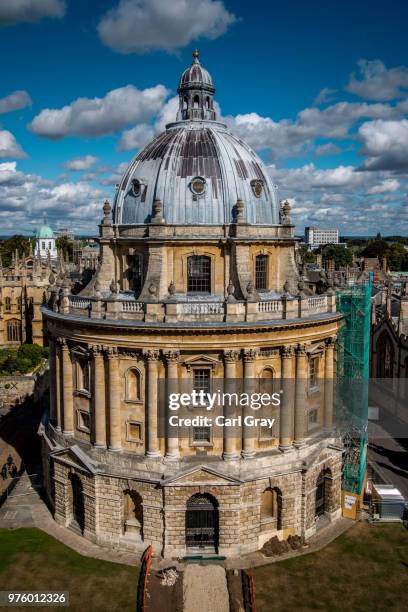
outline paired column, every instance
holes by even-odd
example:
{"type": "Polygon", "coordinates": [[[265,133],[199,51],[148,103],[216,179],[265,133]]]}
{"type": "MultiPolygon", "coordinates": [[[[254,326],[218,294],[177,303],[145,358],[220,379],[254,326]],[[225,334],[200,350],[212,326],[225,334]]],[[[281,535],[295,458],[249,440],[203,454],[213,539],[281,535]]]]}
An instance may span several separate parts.
{"type": "Polygon", "coordinates": [[[294,351],[292,346],[287,346],[282,349],[281,357],[282,361],[281,373],[282,381],[282,391],[280,411],[280,429],[279,450],[286,451],[292,447],[294,430],[294,385],[295,381],[293,376],[294,368],[294,351]]]}
{"type": "Polygon", "coordinates": [[[295,398],[295,411],[294,434],[294,446],[301,447],[305,443],[306,427],[307,403],[308,368],[308,357],[305,349],[305,345],[299,345],[296,351],[296,375],[295,398]]]}
{"type": "Polygon", "coordinates": [[[120,451],[122,447],[121,444],[121,421],[120,398],[120,388],[119,365],[118,352],[116,347],[109,347],[107,351],[108,363],[109,391],[109,423],[110,427],[109,438],[109,450],[114,451],[120,451]]]}
{"type": "Polygon", "coordinates": [[[56,421],[56,430],[60,433],[62,430],[62,409],[61,386],[61,366],[62,360],[61,343],[61,339],[57,338],[55,342],[55,399],[56,421]]]}
{"type": "Polygon", "coordinates": [[[324,381],[324,417],[323,421],[325,430],[330,431],[333,426],[333,403],[334,381],[334,360],[335,338],[329,338],[324,342],[326,343],[325,356],[324,381]]]}
{"type": "Polygon", "coordinates": [[[106,448],[106,417],[105,394],[105,374],[104,355],[100,346],[92,346],[93,360],[93,398],[94,432],[94,441],[95,447],[106,448]]]}
{"type": "MultiPolygon", "coordinates": [[[[239,352],[235,350],[224,350],[224,357],[225,366],[224,373],[224,391],[227,393],[239,393],[241,389],[237,389],[236,372],[236,364],[239,357],[239,352]]],[[[237,431],[236,427],[223,427],[223,459],[227,461],[235,460],[240,458],[236,449],[237,431]]],[[[231,419],[237,417],[237,409],[236,405],[231,405],[226,404],[224,407],[224,415],[225,419],[231,419]]]]}
{"type": "Polygon", "coordinates": [[[147,422],[148,426],[147,447],[147,456],[149,457],[156,458],[161,456],[157,434],[158,424],[158,367],[159,351],[157,350],[150,349],[143,351],[143,353],[147,361],[147,411],[148,417],[147,422]]]}
{"type": "Polygon", "coordinates": [[[49,372],[50,394],[50,411],[49,418],[51,423],[55,424],[57,416],[56,403],[57,400],[56,395],[56,379],[58,374],[56,368],[56,346],[55,342],[53,338],[49,336],[49,372]]]}
{"type": "Polygon", "coordinates": [[[63,375],[62,379],[63,391],[63,433],[68,436],[72,436],[74,433],[74,418],[73,395],[73,370],[71,357],[69,348],[65,339],[61,339],[62,365],[62,371],[63,375]]]}
{"type": "MultiPolygon", "coordinates": [[[[167,363],[167,398],[173,393],[178,393],[178,360],[180,355],[179,351],[171,350],[163,352],[167,363]]],[[[166,457],[171,460],[175,460],[179,458],[179,451],[178,426],[170,426],[168,419],[176,413],[171,412],[167,404],[166,427],[167,434],[166,437],[167,442],[166,457]]]]}
{"type": "MultiPolygon", "coordinates": [[[[250,394],[255,391],[255,361],[259,353],[258,349],[248,348],[250,349],[244,349],[244,375],[246,392],[250,394]]],[[[252,459],[255,455],[255,428],[243,425],[243,446],[242,457],[245,459],[252,459]]],[[[244,412],[244,416],[255,416],[254,411],[249,407],[245,407],[244,412]]]]}

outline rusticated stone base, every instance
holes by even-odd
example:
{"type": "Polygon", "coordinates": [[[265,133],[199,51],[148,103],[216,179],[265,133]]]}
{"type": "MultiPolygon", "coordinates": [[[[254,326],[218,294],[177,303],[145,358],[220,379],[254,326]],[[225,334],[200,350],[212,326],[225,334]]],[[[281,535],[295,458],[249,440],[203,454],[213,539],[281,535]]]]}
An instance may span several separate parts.
{"type": "Polygon", "coordinates": [[[228,474],[222,461],[212,462],[206,465],[194,463],[178,464],[173,473],[167,472],[164,478],[153,478],[152,473],[145,469],[133,470],[128,477],[114,473],[112,466],[94,462],[84,449],[77,446],[57,447],[44,435],[43,450],[45,476],[44,480],[48,495],[55,509],[55,520],[61,525],[81,531],[84,537],[101,545],[139,552],[152,542],[155,553],[168,558],[180,557],[192,552],[186,546],[186,503],[194,494],[207,494],[215,501],[218,515],[218,544],[214,552],[231,557],[258,550],[274,534],[283,540],[293,533],[309,538],[315,531],[315,509],[317,480],[323,471],[325,477],[325,514],[332,522],[340,516],[341,494],[341,450],[334,446],[315,444],[301,451],[293,450],[288,454],[256,458],[251,461],[250,472],[243,473],[238,461],[235,468],[228,467],[228,474]],[[125,498],[131,492],[141,501],[141,529],[137,536],[126,531],[127,512],[125,498]],[[275,491],[276,506],[270,516],[265,516],[264,492],[269,489],[275,491]]]}

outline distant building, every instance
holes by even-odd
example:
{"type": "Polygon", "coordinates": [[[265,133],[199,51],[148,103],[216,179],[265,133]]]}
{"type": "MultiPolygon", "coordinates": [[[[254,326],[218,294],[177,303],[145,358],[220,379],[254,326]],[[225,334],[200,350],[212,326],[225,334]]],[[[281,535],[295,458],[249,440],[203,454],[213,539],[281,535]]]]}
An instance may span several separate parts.
{"type": "Polygon", "coordinates": [[[47,223],[44,216],[43,224],[37,229],[35,237],[36,237],[35,255],[43,261],[50,259],[55,261],[57,258],[57,251],[56,242],[53,230],[47,223]]]}
{"type": "Polygon", "coordinates": [[[55,238],[57,239],[61,237],[66,237],[70,240],[74,240],[74,232],[71,230],[67,228],[59,228],[53,233],[55,234],[55,238]]]}
{"type": "Polygon", "coordinates": [[[305,227],[305,241],[309,246],[314,247],[318,247],[322,245],[329,244],[339,244],[339,234],[337,229],[321,229],[315,226],[305,227]]]}

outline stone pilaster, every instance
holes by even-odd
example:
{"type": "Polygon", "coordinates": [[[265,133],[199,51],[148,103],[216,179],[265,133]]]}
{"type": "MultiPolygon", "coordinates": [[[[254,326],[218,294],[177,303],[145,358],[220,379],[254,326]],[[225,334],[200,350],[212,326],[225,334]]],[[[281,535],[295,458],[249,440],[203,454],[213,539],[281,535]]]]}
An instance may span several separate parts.
{"type": "Polygon", "coordinates": [[[93,361],[93,399],[94,433],[94,439],[95,447],[106,448],[107,441],[106,436],[106,411],[105,388],[105,373],[104,356],[100,346],[95,345],[92,347],[93,361]]]}
{"type": "Polygon", "coordinates": [[[56,424],[57,416],[57,411],[56,404],[57,406],[56,387],[56,381],[58,374],[56,367],[56,345],[54,339],[51,337],[49,337],[49,373],[50,395],[50,413],[49,417],[51,423],[56,424]]]}
{"type": "MultiPolygon", "coordinates": [[[[255,362],[259,354],[259,350],[257,349],[249,348],[244,350],[244,375],[246,392],[250,394],[254,392],[255,362]]],[[[252,459],[255,455],[255,434],[252,427],[246,427],[243,423],[243,446],[242,457],[245,459],[252,459]]],[[[254,416],[254,412],[250,407],[246,407],[244,411],[244,416],[254,416]]]]}
{"type": "Polygon", "coordinates": [[[279,447],[282,452],[288,450],[292,447],[294,432],[294,385],[295,381],[293,377],[293,373],[294,351],[292,346],[284,346],[281,354],[282,364],[281,368],[282,384],[282,396],[280,410],[280,432],[279,447]]]}
{"type": "Polygon", "coordinates": [[[294,434],[294,445],[298,447],[303,446],[306,433],[307,398],[308,370],[308,358],[304,345],[299,345],[296,351],[296,371],[295,394],[295,411],[294,434]]]}
{"type": "Polygon", "coordinates": [[[143,355],[145,356],[147,363],[147,406],[148,420],[147,451],[146,453],[148,457],[157,458],[161,456],[159,446],[158,435],[158,367],[159,351],[152,349],[143,350],[143,355]]]}
{"type": "Polygon", "coordinates": [[[119,363],[118,351],[116,347],[108,347],[107,351],[108,363],[109,397],[109,423],[110,427],[109,438],[109,450],[114,451],[119,451],[122,449],[121,438],[121,413],[120,390],[119,363]]]}
{"type": "MultiPolygon", "coordinates": [[[[168,350],[164,352],[167,365],[167,397],[169,397],[171,393],[178,393],[178,360],[181,352],[174,350],[168,350]]],[[[169,429],[168,420],[172,414],[167,405],[167,412],[166,417],[167,421],[166,426],[167,430],[166,449],[166,458],[170,460],[175,460],[179,458],[179,446],[178,431],[177,427],[173,426],[169,429]],[[169,431],[171,431],[171,435],[169,435],[169,431]]]]}
{"type": "Polygon", "coordinates": [[[73,395],[73,369],[70,351],[65,339],[61,339],[62,363],[62,367],[63,375],[62,379],[63,395],[63,434],[69,436],[73,436],[74,432],[74,418],[73,395]]]}
{"type": "MultiPolygon", "coordinates": [[[[225,365],[224,374],[224,391],[227,393],[232,393],[237,392],[236,385],[236,364],[239,358],[239,352],[236,350],[224,350],[224,361],[225,365]]],[[[231,427],[224,427],[223,432],[223,459],[227,461],[236,460],[240,457],[236,449],[237,441],[237,432],[235,428],[231,427]]],[[[237,413],[236,406],[224,405],[224,415],[225,419],[237,417],[237,413]]]]}
{"type": "Polygon", "coordinates": [[[335,338],[328,338],[325,342],[326,346],[325,351],[324,387],[324,426],[325,430],[330,431],[333,426],[333,400],[334,378],[334,358],[335,338]]]}
{"type": "Polygon", "coordinates": [[[62,377],[61,368],[62,359],[61,344],[61,339],[57,338],[55,342],[55,398],[56,420],[56,430],[60,432],[62,431],[62,412],[61,383],[61,375],[62,377]]]}

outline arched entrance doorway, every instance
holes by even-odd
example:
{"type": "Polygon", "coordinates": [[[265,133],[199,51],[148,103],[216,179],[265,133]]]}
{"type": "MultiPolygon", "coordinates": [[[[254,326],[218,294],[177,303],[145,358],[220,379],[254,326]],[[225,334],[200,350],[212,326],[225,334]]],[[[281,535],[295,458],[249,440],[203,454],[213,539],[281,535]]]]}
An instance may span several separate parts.
{"type": "Polygon", "coordinates": [[[216,499],[212,496],[208,494],[195,494],[187,500],[186,517],[186,546],[189,548],[203,548],[210,547],[217,550],[218,544],[218,504],[216,499]]]}
{"type": "Polygon", "coordinates": [[[85,521],[84,497],[83,490],[83,486],[81,481],[79,477],[75,474],[71,474],[70,478],[71,482],[72,492],[72,514],[73,520],[79,527],[82,533],[84,531],[85,521]]]}
{"type": "Polygon", "coordinates": [[[331,483],[331,473],[329,469],[325,470],[322,470],[319,475],[316,482],[315,507],[315,514],[316,518],[320,517],[325,515],[329,508],[329,495],[331,483]]]}

